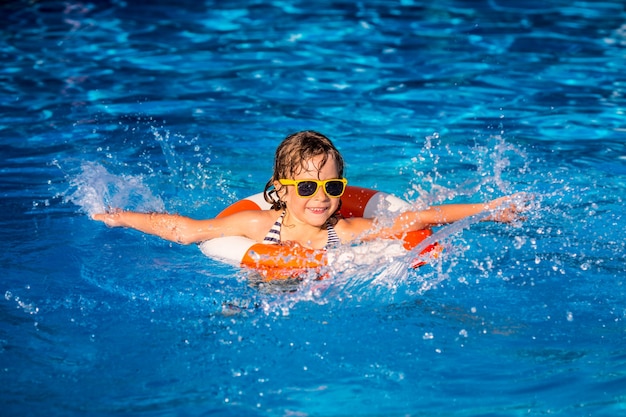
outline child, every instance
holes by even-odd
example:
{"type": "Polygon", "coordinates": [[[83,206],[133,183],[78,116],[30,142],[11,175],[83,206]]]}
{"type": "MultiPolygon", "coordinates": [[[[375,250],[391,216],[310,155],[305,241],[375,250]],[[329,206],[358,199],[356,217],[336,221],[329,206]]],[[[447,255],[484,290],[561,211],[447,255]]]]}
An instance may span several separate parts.
{"type": "Polygon", "coordinates": [[[492,212],[486,220],[509,222],[516,220],[523,209],[516,203],[514,196],[507,196],[480,204],[455,204],[436,206],[424,210],[401,213],[391,224],[380,225],[375,218],[341,218],[337,214],[347,181],[343,176],[344,166],[343,158],[329,139],[322,134],[312,131],[303,131],[288,136],[277,148],[273,175],[265,187],[264,197],[273,207],[268,210],[246,211],[215,219],[197,220],[178,215],[155,213],[141,213],[117,210],[106,213],[96,214],[92,217],[111,227],[128,227],[178,243],[189,244],[226,236],[243,236],[266,244],[295,243],[314,249],[325,249],[332,245],[354,241],[387,238],[409,231],[422,229],[453,222],[486,211],[492,212]]]}

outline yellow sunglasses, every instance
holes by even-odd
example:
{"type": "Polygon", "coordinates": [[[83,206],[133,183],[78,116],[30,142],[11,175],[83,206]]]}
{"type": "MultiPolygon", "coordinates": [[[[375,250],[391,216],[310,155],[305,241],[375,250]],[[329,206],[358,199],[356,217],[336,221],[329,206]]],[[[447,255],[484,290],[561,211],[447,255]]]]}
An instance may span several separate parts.
{"type": "Polygon", "coordinates": [[[298,196],[305,198],[310,198],[316,194],[320,186],[321,186],[328,197],[335,198],[341,197],[345,191],[348,181],[344,178],[339,179],[317,180],[299,180],[279,179],[280,184],[285,185],[294,185],[298,196]]]}

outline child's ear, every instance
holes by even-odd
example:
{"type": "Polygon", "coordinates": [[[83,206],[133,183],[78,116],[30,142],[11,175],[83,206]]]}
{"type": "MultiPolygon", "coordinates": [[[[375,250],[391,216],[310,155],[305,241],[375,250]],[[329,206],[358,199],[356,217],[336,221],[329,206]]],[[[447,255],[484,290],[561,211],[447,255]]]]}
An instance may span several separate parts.
{"type": "Polygon", "coordinates": [[[286,194],[281,183],[277,180],[273,182],[273,185],[276,191],[276,193],[279,198],[279,200],[282,200],[282,197],[286,194]]]}

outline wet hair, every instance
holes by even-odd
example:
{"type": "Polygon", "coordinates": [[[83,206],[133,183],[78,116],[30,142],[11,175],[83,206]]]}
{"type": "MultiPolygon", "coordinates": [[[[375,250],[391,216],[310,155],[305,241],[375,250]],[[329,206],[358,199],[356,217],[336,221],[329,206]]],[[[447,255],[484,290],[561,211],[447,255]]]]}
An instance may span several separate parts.
{"type": "Polygon", "coordinates": [[[267,183],[264,190],[264,198],[268,203],[272,204],[272,209],[277,210],[285,209],[286,205],[280,199],[274,186],[274,182],[280,179],[292,178],[301,171],[307,168],[307,161],[322,154],[323,156],[319,170],[325,165],[330,157],[333,157],[338,167],[338,176],[343,178],[344,164],[342,156],[332,142],[326,136],[314,131],[302,131],[287,136],[277,148],[275,155],[273,175],[267,183]]]}

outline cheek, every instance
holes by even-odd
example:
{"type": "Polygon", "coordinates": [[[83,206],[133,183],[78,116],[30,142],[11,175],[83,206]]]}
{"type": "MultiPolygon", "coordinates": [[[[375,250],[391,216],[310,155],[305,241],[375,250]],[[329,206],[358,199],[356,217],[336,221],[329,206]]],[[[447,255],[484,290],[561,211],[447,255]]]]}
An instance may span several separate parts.
{"type": "Polygon", "coordinates": [[[296,195],[295,191],[284,189],[280,195],[281,195],[281,200],[287,204],[292,206],[298,204],[298,202],[302,199],[296,195]]]}
{"type": "Polygon", "coordinates": [[[288,197],[288,191],[287,187],[281,187],[281,188],[276,190],[277,195],[280,200],[285,202],[288,197]]]}

